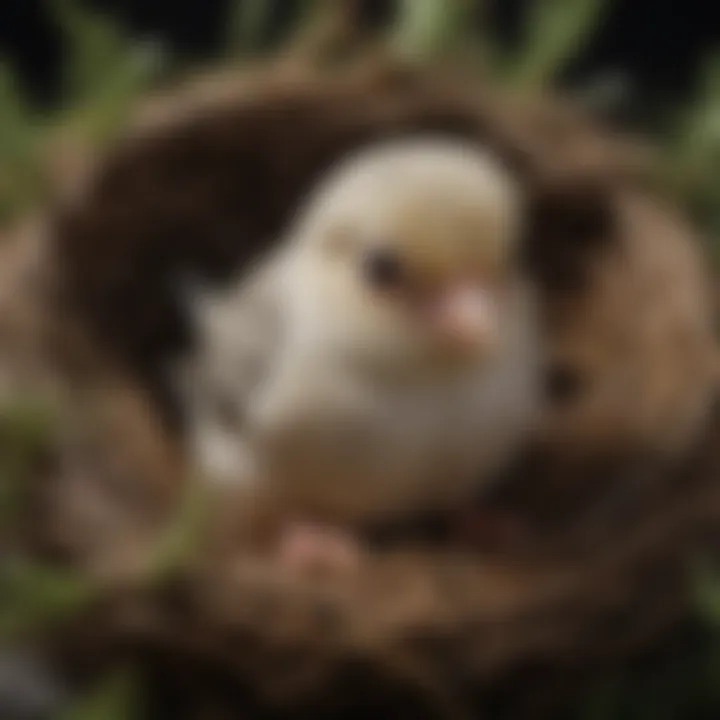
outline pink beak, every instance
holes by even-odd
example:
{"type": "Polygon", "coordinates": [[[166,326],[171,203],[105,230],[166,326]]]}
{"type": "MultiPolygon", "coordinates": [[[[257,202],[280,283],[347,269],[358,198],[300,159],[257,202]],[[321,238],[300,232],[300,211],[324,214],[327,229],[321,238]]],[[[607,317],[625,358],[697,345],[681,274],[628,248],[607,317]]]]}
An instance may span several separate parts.
{"type": "Polygon", "coordinates": [[[442,341],[458,349],[475,350],[492,342],[497,329],[497,321],[495,304],[489,292],[478,284],[464,283],[447,288],[431,302],[429,309],[429,320],[434,331],[442,341]]]}

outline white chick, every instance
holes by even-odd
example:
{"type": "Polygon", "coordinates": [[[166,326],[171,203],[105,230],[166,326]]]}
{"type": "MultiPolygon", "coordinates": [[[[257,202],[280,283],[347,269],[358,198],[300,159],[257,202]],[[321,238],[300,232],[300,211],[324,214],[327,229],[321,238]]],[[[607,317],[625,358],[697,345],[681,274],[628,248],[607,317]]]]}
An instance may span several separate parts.
{"type": "Polygon", "coordinates": [[[275,253],[223,295],[197,294],[195,305],[200,332],[199,349],[185,369],[183,387],[191,421],[191,446],[203,474],[267,491],[300,516],[347,526],[389,519],[465,501],[493,481],[533,427],[540,404],[540,348],[531,287],[521,268],[517,253],[523,211],[519,190],[504,170],[477,146],[439,138],[417,138],[380,144],[345,158],[316,188],[275,253]]]}

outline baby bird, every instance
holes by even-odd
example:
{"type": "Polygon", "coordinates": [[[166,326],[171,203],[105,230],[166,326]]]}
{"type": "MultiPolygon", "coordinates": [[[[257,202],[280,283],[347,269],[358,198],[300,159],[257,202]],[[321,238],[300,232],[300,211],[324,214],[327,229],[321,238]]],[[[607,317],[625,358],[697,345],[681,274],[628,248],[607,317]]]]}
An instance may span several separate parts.
{"type": "Polygon", "coordinates": [[[314,190],[276,251],[224,294],[197,293],[193,301],[200,335],[199,349],[186,366],[181,381],[190,419],[191,448],[204,475],[268,492],[299,517],[351,528],[461,503],[492,482],[533,427],[540,405],[540,347],[531,286],[517,258],[523,213],[521,193],[511,177],[478,146],[450,139],[425,137],[377,144],[344,158],[314,190]]]}

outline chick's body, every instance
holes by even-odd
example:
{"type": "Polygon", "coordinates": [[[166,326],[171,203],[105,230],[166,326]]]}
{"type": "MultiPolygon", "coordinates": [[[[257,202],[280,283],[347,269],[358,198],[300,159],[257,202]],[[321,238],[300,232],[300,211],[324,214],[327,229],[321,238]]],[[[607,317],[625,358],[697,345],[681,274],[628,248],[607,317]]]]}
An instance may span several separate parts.
{"type": "Polygon", "coordinates": [[[346,160],[318,187],[279,250],[224,296],[205,298],[199,304],[200,343],[184,381],[197,460],[206,474],[263,488],[297,511],[345,522],[380,520],[460,501],[493,480],[532,427],[538,411],[539,346],[530,287],[520,271],[515,248],[521,210],[514,185],[480,150],[444,140],[412,140],[371,149],[346,160]],[[467,288],[475,304],[467,314],[459,289],[467,288]],[[456,342],[469,327],[473,342],[456,342]]]}

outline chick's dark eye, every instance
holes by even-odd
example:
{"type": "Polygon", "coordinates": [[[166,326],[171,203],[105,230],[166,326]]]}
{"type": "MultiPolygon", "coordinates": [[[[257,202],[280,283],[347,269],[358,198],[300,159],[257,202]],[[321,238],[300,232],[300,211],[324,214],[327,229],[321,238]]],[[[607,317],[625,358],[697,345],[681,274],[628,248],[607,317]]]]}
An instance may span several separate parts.
{"type": "Polygon", "coordinates": [[[378,288],[391,288],[397,285],[402,279],[402,263],[395,253],[389,250],[383,249],[377,249],[369,252],[364,259],[363,271],[365,277],[369,283],[378,288]]]}

